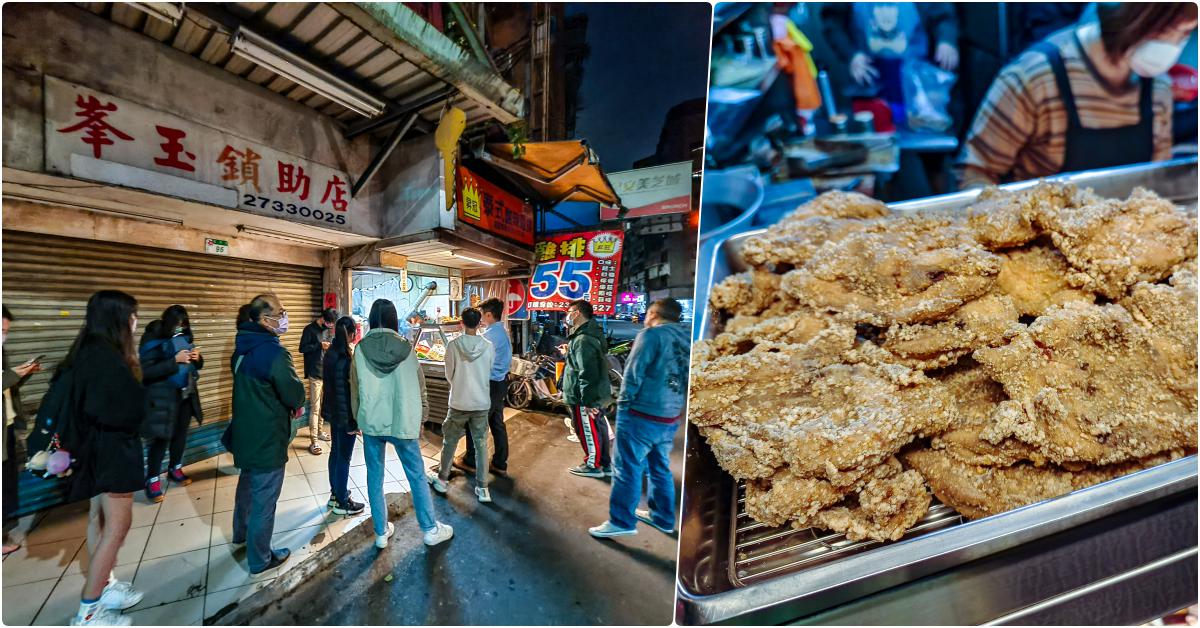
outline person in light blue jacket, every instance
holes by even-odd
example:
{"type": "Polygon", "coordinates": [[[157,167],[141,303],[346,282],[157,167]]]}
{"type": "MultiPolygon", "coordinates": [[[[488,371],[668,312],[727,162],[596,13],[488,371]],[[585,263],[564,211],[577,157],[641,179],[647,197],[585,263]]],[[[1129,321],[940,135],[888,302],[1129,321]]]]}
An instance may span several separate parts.
{"type": "Polygon", "coordinates": [[[594,537],[604,538],[637,534],[636,523],[642,521],[668,534],[674,533],[676,510],[674,481],[669,460],[678,426],[685,415],[690,353],[690,326],[681,323],[682,308],[677,300],[666,298],[655,302],[647,312],[644,329],[638,334],[626,364],[622,386],[617,403],[617,426],[609,520],[588,530],[594,537]],[[636,510],[642,495],[642,477],[649,470],[649,510],[636,510]]]}

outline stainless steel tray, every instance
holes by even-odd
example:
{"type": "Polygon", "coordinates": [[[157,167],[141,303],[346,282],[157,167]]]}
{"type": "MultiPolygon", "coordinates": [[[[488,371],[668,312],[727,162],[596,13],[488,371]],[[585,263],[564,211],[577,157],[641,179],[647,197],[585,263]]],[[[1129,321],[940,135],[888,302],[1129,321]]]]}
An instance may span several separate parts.
{"type": "MultiPolygon", "coordinates": [[[[1181,492],[1196,493],[1198,460],[1193,456],[1048,501],[966,524],[954,511],[938,503],[902,540],[893,543],[849,542],[842,536],[821,531],[766,527],[751,520],[743,512],[741,487],[719,468],[703,440],[692,427],[688,431],[678,579],[679,623],[746,622],[779,622],[810,615],[990,555],[1181,492]]],[[[1140,185],[1194,211],[1197,194],[1197,162],[1196,158],[1058,176],[1053,179],[1073,182],[1107,196],[1122,197],[1140,185]]],[[[706,303],[711,284],[746,268],[739,253],[746,238],[766,231],[760,230],[733,235],[706,248],[700,263],[710,262],[698,286],[697,303],[706,303]]],[[[890,205],[893,210],[963,209],[979,194],[976,190],[890,205]]],[[[711,337],[716,331],[707,306],[701,316],[701,337],[711,337]]],[[[1002,186],[1006,189],[1023,189],[1037,182],[1025,182],[1002,186]]],[[[1195,552],[1194,511],[1189,545],[1195,552]]]]}

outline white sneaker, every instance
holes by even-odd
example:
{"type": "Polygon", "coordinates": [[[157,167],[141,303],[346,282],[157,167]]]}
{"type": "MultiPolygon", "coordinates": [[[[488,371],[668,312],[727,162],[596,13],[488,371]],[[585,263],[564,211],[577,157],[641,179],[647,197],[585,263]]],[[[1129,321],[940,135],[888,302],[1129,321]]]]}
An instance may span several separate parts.
{"type": "Polygon", "coordinates": [[[384,535],[376,535],[375,542],[376,548],[383,549],[387,547],[389,538],[391,537],[394,532],[394,527],[393,523],[389,521],[386,525],[386,531],[384,535]]]}
{"type": "Polygon", "coordinates": [[[488,503],[492,502],[489,489],[486,487],[476,487],[475,492],[477,496],[479,502],[484,503],[488,503]]]}
{"type": "Polygon", "coordinates": [[[424,533],[424,543],[428,546],[433,546],[453,538],[453,528],[449,525],[438,522],[435,529],[428,532],[424,533]]]}
{"type": "Polygon", "coordinates": [[[99,599],[101,607],[118,611],[126,610],[138,604],[144,597],[143,593],[133,589],[131,583],[123,582],[113,579],[105,586],[99,599]]]}
{"type": "Polygon", "coordinates": [[[435,491],[441,494],[447,494],[448,490],[448,487],[446,482],[440,479],[438,474],[430,472],[427,476],[428,481],[435,491]]]}
{"type": "Polygon", "coordinates": [[[122,615],[119,611],[100,607],[88,617],[82,617],[77,614],[70,619],[70,626],[128,626],[132,624],[132,619],[128,616],[122,615]]]}

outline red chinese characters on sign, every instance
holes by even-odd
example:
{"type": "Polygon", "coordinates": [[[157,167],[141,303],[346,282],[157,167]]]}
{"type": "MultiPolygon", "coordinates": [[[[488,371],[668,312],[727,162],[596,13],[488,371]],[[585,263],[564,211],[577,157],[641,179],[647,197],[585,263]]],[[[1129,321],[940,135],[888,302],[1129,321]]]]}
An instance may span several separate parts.
{"type": "Polygon", "coordinates": [[[249,184],[253,186],[256,192],[261,192],[259,181],[259,162],[262,156],[248,147],[243,151],[237,151],[231,145],[226,145],[216,160],[223,167],[222,176],[222,181],[237,181],[239,185],[249,184]]]}
{"type": "Polygon", "coordinates": [[[278,165],[278,182],[277,191],[281,193],[294,193],[303,201],[308,200],[310,189],[310,177],[304,173],[304,167],[280,161],[278,165]]]}
{"type": "Polygon", "coordinates": [[[336,174],[332,179],[328,181],[326,187],[321,203],[329,202],[332,195],[332,205],[335,210],[339,212],[347,212],[348,202],[344,197],[346,192],[345,188],[346,182],[342,181],[336,174]]]}
{"type": "Polygon", "coordinates": [[[182,130],[156,125],[156,131],[167,141],[159,145],[166,157],[156,157],[154,160],[157,165],[174,168],[188,172],[195,172],[194,165],[183,160],[180,156],[185,156],[192,161],[196,160],[196,155],[185,150],[182,140],[186,137],[186,133],[182,130]]]}
{"type": "Polygon", "coordinates": [[[74,115],[83,119],[77,124],[57,130],[61,133],[70,133],[86,129],[81,141],[92,146],[94,158],[100,159],[102,155],[102,146],[111,145],[115,142],[108,137],[109,133],[124,141],[134,141],[133,137],[121,131],[108,123],[106,119],[109,113],[117,111],[117,105],[113,103],[102,104],[95,96],[89,96],[85,99],[84,95],[79,95],[76,100],[76,105],[80,110],[74,115]]]}
{"type": "Polygon", "coordinates": [[[623,243],[623,231],[598,231],[550,236],[535,245],[536,266],[528,287],[527,307],[532,310],[566,310],[571,301],[582,299],[591,303],[596,314],[605,315],[615,313],[616,293],[623,243]]]}
{"type": "Polygon", "coordinates": [[[534,219],[531,207],[521,199],[488,182],[464,167],[459,167],[458,186],[458,216],[459,220],[495,234],[526,244],[534,244],[534,219]]]}

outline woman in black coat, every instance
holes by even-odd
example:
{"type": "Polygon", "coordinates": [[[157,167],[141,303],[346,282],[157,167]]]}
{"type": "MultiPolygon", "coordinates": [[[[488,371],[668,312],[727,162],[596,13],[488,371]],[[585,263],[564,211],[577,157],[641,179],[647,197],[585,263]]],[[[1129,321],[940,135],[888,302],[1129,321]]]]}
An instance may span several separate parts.
{"type": "Polygon", "coordinates": [[[143,597],[129,585],[109,578],[130,526],[132,514],[132,493],[143,486],[142,448],[139,434],[144,412],[144,390],[139,380],[139,365],[132,340],[137,321],[137,301],[128,294],[113,289],[94,293],[87,303],[86,323],[59,368],[72,370],[74,377],[74,397],[78,411],[75,416],[80,440],[72,454],[77,460],[77,471],[71,475],[70,494],[71,501],[91,499],[88,532],[88,570],[82,593],[79,614],[72,623],[112,625],[121,621],[120,611],[137,604],[143,597]]]}
{"type": "Polygon", "coordinates": [[[195,348],[187,310],[182,305],[172,305],[164,311],[156,333],[151,333],[149,325],[143,337],[140,354],[148,399],[145,435],[148,440],[145,486],[147,498],[155,502],[164,499],[160,474],[164,454],[169,449],[168,478],[180,486],[187,486],[192,480],[182,471],[182,460],[190,422],[193,417],[200,421],[202,416],[197,386],[198,372],[203,366],[203,359],[199,350],[195,348]],[[186,382],[182,385],[178,384],[181,377],[186,382]]]}
{"type": "Polygon", "coordinates": [[[335,322],[335,337],[322,363],[322,379],[324,383],[324,393],[322,401],[322,415],[331,427],[331,451],[328,462],[328,472],[331,489],[331,496],[328,505],[335,514],[351,515],[363,512],[365,505],[351,499],[348,487],[348,473],[353,449],[359,429],[351,411],[350,374],[352,351],[352,343],[356,340],[357,326],[353,318],[343,317],[335,322]]]}

